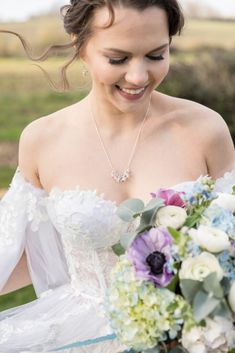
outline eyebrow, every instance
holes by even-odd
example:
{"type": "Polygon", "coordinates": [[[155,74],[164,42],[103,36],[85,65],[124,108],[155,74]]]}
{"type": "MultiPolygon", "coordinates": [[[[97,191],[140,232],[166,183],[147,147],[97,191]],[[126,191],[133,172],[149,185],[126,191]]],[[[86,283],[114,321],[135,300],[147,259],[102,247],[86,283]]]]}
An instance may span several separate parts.
{"type": "MultiPolygon", "coordinates": [[[[105,48],[104,50],[116,52],[118,53],[131,55],[133,53],[125,51],[124,51],[120,49],[114,48],[105,48]]],[[[168,43],[161,45],[161,46],[150,51],[149,53],[155,52],[160,50],[163,49],[169,45],[169,43],[168,43]]]]}

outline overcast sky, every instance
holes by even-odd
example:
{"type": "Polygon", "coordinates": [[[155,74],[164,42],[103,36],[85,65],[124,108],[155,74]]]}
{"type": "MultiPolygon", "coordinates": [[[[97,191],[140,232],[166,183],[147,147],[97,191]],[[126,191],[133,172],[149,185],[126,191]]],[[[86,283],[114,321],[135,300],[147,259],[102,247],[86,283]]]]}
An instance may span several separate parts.
{"type": "MultiPolygon", "coordinates": [[[[9,21],[13,20],[22,21],[26,20],[30,15],[37,15],[41,13],[49,11],[52,8],[59,8],[61,5],[69,3],[69,0],[0,0],[0,21],[9,21]]],[[[197,0],[198,3],[208,5],[220,12],[222,16],[231,16],[235,17],[235,0],[197,0]]],[[[179,0],[182,4],[186,3],[191,0],[179,0]]]]}

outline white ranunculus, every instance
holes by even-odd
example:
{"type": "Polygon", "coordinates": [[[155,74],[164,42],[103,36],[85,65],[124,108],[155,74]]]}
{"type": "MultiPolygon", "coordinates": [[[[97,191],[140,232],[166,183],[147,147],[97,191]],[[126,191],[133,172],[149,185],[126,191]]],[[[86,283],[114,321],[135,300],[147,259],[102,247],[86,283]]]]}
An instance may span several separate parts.
{"type": "Polygon", "coordinates": [[[160,208],[157,213],[155,222],[156,226],[171,227],[178,229],[183,225],[187,217],[187,213],[186,213],[185,209],[182,208],[177,206],[176,206],[171,205],[160,208]]]}
{"type": "Polygon", "coordinates": [[[194,257],[190,257],[183,261],[180,269],[179,274],[180,279],[190,279],[199,281],[203,281],[209,274],[215,272],[219,281],[222,280],[223,276],[223,271],[217,259],[214,255],[207,252],[204,252],[199,255],[194,257]]]}
{"type": "Polygon", "coordinates": [[[223,231],[219,229],[216,228],[203,225],[200,225],[197,230],[192,228],[189,232],[189,233],[195,243],[204,249],[213,253],[217,253],[226,250],[230,248],[230,243],[228,235],[223,231]]]}
{"type": "Polygon", "coordinates": [[[231,321],[225,318],[217,316],[212,319],[206,318],[206,327],[193,327],[190,331],[186,332],[183,331],[182,339],[182,343],[183,347],[187,349],[189,353],[227,353],[229,349],[233,347],[234,341],[234,336],[235,332],[231,321]]]}
{"type": "Polygon", "coordinates": [[[229,303],[231,308],[234,313],[235,313],[235,281],[233,281],[232,286],[231,286],[228,298],[229,303]]]}
{"type": "Polygon", "coordinates": [[[232,212],[235,212],[235,195],[233,195],[226,193],[218,193],[218,198],[212,201],[211,205],[215,204],[220,206],[232,212]]]}

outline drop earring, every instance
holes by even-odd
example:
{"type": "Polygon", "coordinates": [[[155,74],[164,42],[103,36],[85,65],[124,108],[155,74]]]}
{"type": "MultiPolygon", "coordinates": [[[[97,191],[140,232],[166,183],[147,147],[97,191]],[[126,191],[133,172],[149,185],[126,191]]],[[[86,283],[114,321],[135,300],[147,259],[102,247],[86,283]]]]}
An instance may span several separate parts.
{"type": "Polygon", "coordinates": [[[88,71],[85,66],[84,68],[83,66],[82,71],[82,75],[83,77],[87,77],[88,75],[88,71]]]}

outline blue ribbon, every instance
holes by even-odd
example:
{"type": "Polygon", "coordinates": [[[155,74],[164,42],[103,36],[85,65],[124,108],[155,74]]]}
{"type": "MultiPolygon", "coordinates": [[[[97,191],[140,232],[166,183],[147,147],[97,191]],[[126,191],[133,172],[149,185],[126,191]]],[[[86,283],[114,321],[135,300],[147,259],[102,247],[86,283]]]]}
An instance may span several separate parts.
{"type": "MultiPolygon", "coordinates": [[[[112,340],[116,338],[116,335],[114,334],[110,334],[112,335],[109,335],[98,337],[94,339],[90,339],[83,341],[78,341],[74,343],[70,344],[57,348],[51,350],[48,352],[52,352],[59,351],[67,349],[76,347],[80,347],[89,345],[93,344],[98,343],[109,340],[112,340]]],[[[121,353],[126,353],[126,352],[130,353],[130,351],[126,351],[121,353]]]]}

